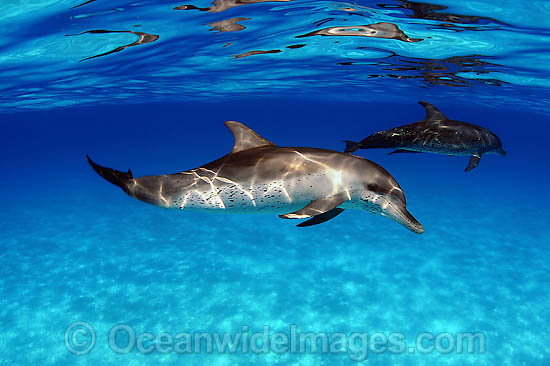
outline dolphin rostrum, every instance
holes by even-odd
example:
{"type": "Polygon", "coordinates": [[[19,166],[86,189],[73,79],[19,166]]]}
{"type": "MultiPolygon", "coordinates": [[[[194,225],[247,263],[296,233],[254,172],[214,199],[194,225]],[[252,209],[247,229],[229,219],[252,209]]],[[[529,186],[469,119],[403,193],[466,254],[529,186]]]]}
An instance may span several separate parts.
{"type": "Polygon", "coordinates": [[[507,155],[503,149],[501,140],[492,132],[484,128],[468,123],[449,119],[432,104],[422,101],[418,102],[425,108],[426,116],[424,120],[414,123],[374,133],[358,143],[346,140],[346,153],[352,153],[358,149],[381,148],[397,149],[389,154],[400,153],[429,152],[450,155],[471,156],[469,163],[465,170],[467,172],[475,168],[478,164],[483,154],[496,154],[507,155]]]}
{"type": "Polygon", "coordinates": [[[423,226],[407,211],[404,193],[394,178],[383,167],[363,158],[330,150],[302,147],[278,147],[239,122],[228,121],[224,124],[230,129],[236,139],[232,152],[212,162],[197,168],[173,174],[134,178],[131,171],[123,172],[98,165],[87,156],[88,162],[97,173],[108,181],[120,187],[130,196],[161,207],[185,209],[199,209],[230,213],[278,213],[282,219],[310,219],[297,226],[309,226],[328,221],[348,208],[368,211],[391,218],[416,233],[423,233],[423,226]]]}

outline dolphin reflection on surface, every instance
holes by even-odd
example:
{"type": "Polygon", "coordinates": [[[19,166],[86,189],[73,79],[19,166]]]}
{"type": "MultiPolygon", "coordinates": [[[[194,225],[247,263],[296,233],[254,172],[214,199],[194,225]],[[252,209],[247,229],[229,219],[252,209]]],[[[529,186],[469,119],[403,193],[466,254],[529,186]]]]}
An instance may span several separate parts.
{"type": "Polygon", "coordinates": [[[234,32],[241,31],[247,28],[243,25],[238,23],[246,20],[250,20],[253,18],[239,17],[227,19],[207,24],[212,27],[211,31],[216,31],[221,33],[224,32],[234,32]]]}
{"type": "Polygon", "coordinates": [[[325,28],[302,35],[296,36],[296,38],[301,38],[319,35],[324,36],[357,36],[377,38],[394,39],[406,42],[418,42],[424,40],[420,38],[411,38],[409,37],[393,23],[382,22],[367,25],[349,26],[337,26],[325,28]]]}
{"type": "Polygon", "coordinates": [[[203,8],[197,7],[193,5],[183,5],[175,7],[174,6],[174,10],[191,10],[208,11],[212,13],[221,12],[233,8],[244,5],[267,2],[288,2],[294,0],[213,0],[212,6],[203,8]]]}

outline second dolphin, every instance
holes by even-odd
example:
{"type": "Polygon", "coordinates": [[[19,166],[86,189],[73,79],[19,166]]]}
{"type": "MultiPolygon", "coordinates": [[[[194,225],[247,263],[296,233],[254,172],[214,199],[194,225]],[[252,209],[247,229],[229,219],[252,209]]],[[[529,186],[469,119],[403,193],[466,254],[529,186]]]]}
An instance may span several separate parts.
{"type": "Polygon", "coordinates": [[[358,143],[346,140],[346,153],[352,153],[358,149],[383,148],[397,149],[389,154],[412,152],[429,152],[450,155],[464,155],[471,156],[469,163],[465,170],[467,172],[475,168],[478,164],[483,154],[494,154],[507,155],[503,149],[501,140],[492,132],[482,127],[468,123],[449,119],[432,104],[422,101],[418,102],[426,109],[426,116],[424,120],[414,123],[374,133],[358,143]]]}

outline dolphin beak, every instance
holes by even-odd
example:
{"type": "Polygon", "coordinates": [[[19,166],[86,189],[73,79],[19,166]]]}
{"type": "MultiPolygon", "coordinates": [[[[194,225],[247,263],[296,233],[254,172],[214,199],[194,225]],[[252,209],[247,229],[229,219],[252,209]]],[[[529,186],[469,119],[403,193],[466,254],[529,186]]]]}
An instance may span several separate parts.
{"type": "Polygon", "coordinates": [[[420,234],[424,233],[424,229],[420,222],[418,222],[405,208],[404,211],[404,215],[406,219],[402,221],[399,222],[410,230],[418,234],[420,234]]]}
{"type": "Polygon", "coordinates": [[[388,202],[389,204],[385,211],[387,216],[391,218],[415,233],[422,234],[424,230],[423,226],[410,214],[404,205],[400,204],[392,203],[388,202]]]}

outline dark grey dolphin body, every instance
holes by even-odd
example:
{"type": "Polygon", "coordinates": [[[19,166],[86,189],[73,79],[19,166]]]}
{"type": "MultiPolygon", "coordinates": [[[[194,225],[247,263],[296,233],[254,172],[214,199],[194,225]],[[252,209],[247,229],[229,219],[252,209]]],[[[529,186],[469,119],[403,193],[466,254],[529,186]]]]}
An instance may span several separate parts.
{"type": "Polygon", "coordinates": [[[358,143],[346,140],[346,153],[352,153],[358,149],[385,148],[397,149],[389,154],[411,152],[429,152],[450,155],[464,155],[471,156],[469,163],[464,171],[468,172],[477,166],[483,154],[497,154],[506,155],[499,138],[492,132],[484,128],[468,123],[449,119],[435,107],[428,102],[418,102],[426,109],[426,116],[424,120],[414,123],[374,133],[358,143]]]}
{"type": "Polygon", "coordinates": [[[235,144],[231,153],[200,167],[174,174],[134,178],[131,171],[123,172],[100,166],[88,158],[89,163],[96,172],[110,182],[120,187],[130,196],[155,205],[168,208],[210,210],[214,212],[237,213],[278,213],[281,218],[294,219],[311,218],[297,226],[308,226],[325,222],[347,209],[365,210],[391,218],[417,233],[424,232],[421,224],[407,211],[404,193],[393,177],[383,167],[363,158],[330,150],[302,147],[280,147],[273,144],[242,124],[234,121],[224,123],[235,135],[235,144]]]}

